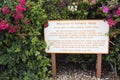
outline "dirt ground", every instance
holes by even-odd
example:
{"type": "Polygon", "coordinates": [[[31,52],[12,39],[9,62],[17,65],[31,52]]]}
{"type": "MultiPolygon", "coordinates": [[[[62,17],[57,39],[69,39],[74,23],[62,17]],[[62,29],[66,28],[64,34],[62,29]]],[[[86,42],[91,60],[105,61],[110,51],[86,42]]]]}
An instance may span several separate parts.
{"type": "MultiPolygon", "coordinates": [[[[79,68],[74,65],[70,64],[66,64],[64,63],[62,64],[63,63],[57,65],[57,75],[56,80],[115,80],[120,80],[120,78],[118,78],[116,79],[116,78],[113,72],[107,71],[105,69],[103,70],[102,71],[101,79],[97,79],[96,76],[96,70],[84,70],[79,68]]],[[[53,80],[51,77],[49,80],[53,80]]]]}

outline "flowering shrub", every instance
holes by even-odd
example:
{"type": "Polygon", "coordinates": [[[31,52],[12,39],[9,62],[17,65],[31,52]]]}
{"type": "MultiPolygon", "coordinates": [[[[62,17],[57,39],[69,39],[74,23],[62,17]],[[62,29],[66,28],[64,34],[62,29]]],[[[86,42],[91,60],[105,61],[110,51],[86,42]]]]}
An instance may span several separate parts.
{"type": "MultiPolygon", "coordinates": [[[[87,0],[44,0],[43,3],[43,7],[45,10],[48,16],[49,21],[50,20],[54,20],[71,19],[75,19],[79,20],[84,19],[100,19],[108,21],[108,23],[110,27],[110,33],[109,31],[110,37],[110,54],[106,55],[104,55],[104,61],[102,62],[108,61],[105,64],[108,62],[116,74],[116,76],[118,72],[119,74],[120,68],[120,63],[119,65],[120,57],[117,56],[120,56],[120,45],[119,47],[120,42],[119,38],[120,32],[120,26],[119,28],[120,22],[120,4],[119,0],[87,0]]],[[[78,55],[70,55],[65,58],[67,59],[75,61],[73,62],[78,62],[87,58],[89,63],[95,62],[96,61],[95,56],[91,55],[78,56],[78,55]],[[91,57],[93,58],[90,58],[91,57]],[[89,58],[91,59],[88,59],[89,58]]]]}
{"type": "MultiPolygon", "coordinates": [[[[25,0],[18,0],[18,4],[14,6],[16,6],[15,12],[13,9],[13,11],[8,8],[8,6],[4,5],[1,10],[1,12],[3,16],[1,19],[0,24],[0,30],[8,30],[9,33],[13,33],[17,31],[19,28],[17,23],[18,21],[19,20],[23,18],[23,14],[22,13],[27,10],[26,9],[25,7],[24,9],[25,5],[25,0]],[[11,18],[12,16],[15,22],[13,24],[9,24],[11,23],[11,18]],[[4,20],[6,18],[9,20],[4,20]],[[9,17],[6,16],[10,15],[9,16],[9,17]],[[24,6],[24,7],[23,8],[23,6],[24,6]],[[11,16],[11,14],[12,14],[12,15],[11,16]],[[16,24],[15,25],[15,23],[16,23],[16,24]],[[14,25],[14,26],[13,27],[13,25],[14,25]]],[[[13,21],[12,20],[12,22],[13,22],[13,21]]]]}
{"type": "Polygon", "coordinates": [[[102,4],[102,7],[101,8],[103,12],[104,17],[106,18],[111,29],[111,32],[110,30],[111,34],[111,37],[114,37],[120,34],[120,30],[118,26],[119,26],[120,20],[120,6],[118,0],[113,0],[109,1],[104,1],[107,3],[102,4]]]}
{"type": "Polygon", "coordinates": [[[103,13],[103,14],[107,20],[110,27],[110,38],[111,36],[110,43],[111,43],[110,46],[110,53],[107,57],[106,55],[106,59],[110,65],[112,69],[115,73],[115,76],[119,75],[116,73],[119,73],[120,69],[120,64],[119,63],[120,59],[119,55],[120,57],[120,44],[119,46],[120,42],[119,38],[120,40],[119,34],[120,36],[120,26],[119,28],[120,22],[120,4],[119,0],[112,0],[108,1],[106,0],[105,3],[103,3],[101,8],[103,13]]]}
{"type": "MultiPolygon", "coordinates": [[[[6,69],[4,71],[3,69],[3,74],[0,78],[2,80],[46,80],[46,78],[49,74],[50,73],[48,69],[47,70],[47,66],[50,66],[49,61],[49,60],[46,56],[44,49],[45,49],[46,45],[43,40],[43,24],[48,20],[52,20],[73,19],[79,19],[77,20],[84,19],[100,19],[107,20],[110,27],[110,33],[109,31],[110,37],[110,54],[106,55],[104,55],[103,62],[108,62],[110,65],[112,69],[116,74],[119,73],[120,69],[120,39],[120,27],[119,29],[120,21],[120,4],[119,0],[67,0],[0,0],[0,36],[1,34],[0,41],[0,66],[4,66],[2,67],[6,69]]],[[[80,56],[82,55],[77,56],[73,55],[70,55],[65,58],[71,60],[75,62],[79,62],[79,60],[84,60],[84,58],[87,58],[89,63],[96,61],[94,55],[88,55],[80,56]]],[[[85,65],[82,66],[85,67],[85,65]]]]}
{"type": "Polygon", "coordinates": [[[42,26],[46,20],[47,17],[45,12],[43,8],[42,10],[42,4],[41,0],[37,1],[27,0],[0,0],[0,37],[1,35],[0,42],[0,66],[4,67],[3,68],[3,74],[4,75],[0,76],[0,80],[46,80],[46,79],[50,72],[49,71],[47,67],[51,66],[50,65],[50,62],[48,58],[46,56],[44,49],[46,45],[43,40],[42,30],[42,26]]]}

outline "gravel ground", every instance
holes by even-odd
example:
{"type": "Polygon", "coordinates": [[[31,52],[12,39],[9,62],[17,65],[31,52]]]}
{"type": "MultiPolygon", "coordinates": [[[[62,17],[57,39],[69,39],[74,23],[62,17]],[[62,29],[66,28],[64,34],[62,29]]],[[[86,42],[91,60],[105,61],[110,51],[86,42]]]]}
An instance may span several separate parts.
{"type": "MultiPolygon", "coordinates": [[[[64,65],[60,64],[62,65],[57,65],[57,75],[56,80],[120,80],[120,79],[115,79],[113,72],[106,71],[102,71],[101,79],[97,79],[95,76],[95,72],[97,71],[93,70],[95,71],[91,70],[86,70],[86,71],[79,68],[77,68],[73,65],[69,65],[69,64],[64,65]]],[[[51,77],[49,80],[53,80],[51,77]]]]}

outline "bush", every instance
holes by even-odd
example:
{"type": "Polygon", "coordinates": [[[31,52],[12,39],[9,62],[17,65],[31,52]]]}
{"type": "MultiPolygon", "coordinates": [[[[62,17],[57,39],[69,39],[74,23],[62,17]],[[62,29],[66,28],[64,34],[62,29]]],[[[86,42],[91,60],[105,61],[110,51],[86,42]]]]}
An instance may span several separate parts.
{"type": "Polygon", "coordinates": [[[51,72],[47,69],[50,65],[50,60],[47,58],[44,50],[46,46],[45,42],[43,41],[43,37],[42,33],[43,33],[42,29],[43,29],[42,25],[46,22],[47,17],[45,12],[43,8],[42,10],[42,4],[41,0],[36,1],[28,0],[25,3],[25,0],[1,0],[0,3],[0,36],[1,34],[0,43],[0,65],[4,66],[5,69],[1,78],[1,80],[45,80],[50,73],[51,72]]]}
{"type": "MultiPolygon", "coordinates": [[[[107,20],[110,27],[110,33],[109,31],[110,39],[110,53],[107,55],[103,55],[103,62],[107,62],[102,66],[108,67],[107,66],[106,63],[111,64],[110,65],[111,68],[116,74],[120,72],[120,63],[119,65],[120,57],[120,45],[119,47],[120,39],[119,41],[120,29],[119,27],[120,23],[120,2],[117,0],[85,0],[44,0],[43,4],[43,8],[44,8],[48,16],[48,19],[51,20],[65,20],[69,19],[70,20],[75,19],[79,20],[84,19],[100,19],[107,20]]],[[[89,58],[88,61],[87,59],[88,63],[96,62],[95,61],[95,57],[97,56],[91,55],[75,55],[68,55],[66,58],[67,62],[68,61],[78,62],[82,60],[83,61],[87,61],[84,59],[89,58]]]]}
{"type": "MultiPolygon", "coordinates": [[[[0,41],[0,66],[2,66],[3,74],[1,78],[1,80],[45,80],[49,74],[51,72],[47,69],[50,65],[50,60],[48,59],[46,54],[44,50],[45,50],[46,45],[43,39],[43,27],[44,23],[48,20],[52,20],[75,19],[79,20],[84,19],[102,19],[107,20],[109,25],[110,25],[110,53],[107,55],[103,55],[103,62],[108,62],[109,65],[110,63],[111,68],[116,74],[117,77],[117,73],[120,73],[120,62],[119,64],[120,58],[120,28],[119,29],[120,21],[120,2],[117,0],[65,0],[26,0],[28,1],[22,0],[0,0],[0,36],[1,34],[0,41]]],[[[75,62],[79,62],[80,60],[85,61],[84,58],[89,58],[88,61],[90,63],[94,62],[96,56],[92,55],[80,55],[76,57],[75,55],[70,55],[66,57],[66,60],[71,60],[75,62]]],[[[108,66],[104,65],[102,65],[106,67],[108,66]]],[[[83,65],[84,69],[85,65],[83,65]]]]}

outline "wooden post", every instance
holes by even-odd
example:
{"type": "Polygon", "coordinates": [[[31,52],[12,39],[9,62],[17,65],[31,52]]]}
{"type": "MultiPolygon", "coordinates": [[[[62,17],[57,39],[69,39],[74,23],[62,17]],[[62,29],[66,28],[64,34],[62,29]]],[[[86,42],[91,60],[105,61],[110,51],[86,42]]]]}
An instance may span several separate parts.
{"type": "Polygon", "coordinates": [[[101,67],[102,61],[102,54],[97,54],[97,61],[96,66],[97,70],[96,72],[96,76],[99,80],[101,78],[101,74],[102,66],[101,67]]]}
{"type": "Polygon", "coordinates": [[[56,57],[55,53],[51,53],[52,63],[52,74],[53,80],[56,80],[56,57]]]}

